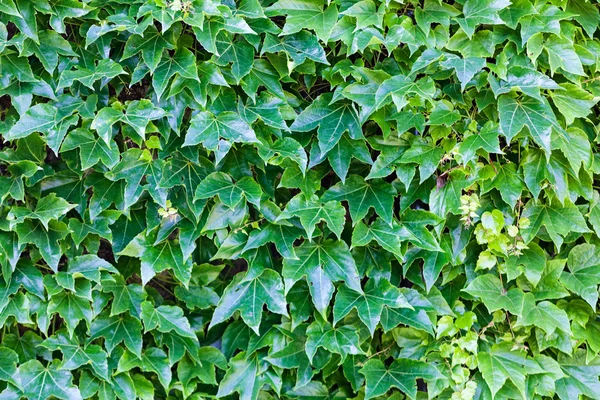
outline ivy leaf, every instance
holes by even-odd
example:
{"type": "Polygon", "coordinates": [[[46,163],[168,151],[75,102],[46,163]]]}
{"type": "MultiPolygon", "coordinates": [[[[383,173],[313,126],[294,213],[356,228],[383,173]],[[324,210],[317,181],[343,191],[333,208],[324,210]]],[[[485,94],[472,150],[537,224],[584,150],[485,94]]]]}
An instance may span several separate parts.
{"type": "Polygon", "coordinates": [[[188,286],[191,276],[192,269],[191,260],[184,258],[180,243],[172,240],[166,240],[158,244],[152,243],[147,237],[143,245],[145,248],[140,258],[141,262],[141,270],[142,284],[145,286],[156,274],[166,270],[171,269],[179,281],[183,283],[186,288],[188,286]]]}
{"type": "Polygon", "coordinates": [[[258,140],[254,131],[237,113],[227,111],[215,116],[208,112],[202,112],[197,114],[193,117],[186,135],[184,146],[192,146],[201,143],[208,149],[214,151],[218,149],[220,137],[232,142],[243,143],[257,143],[258,140]]]}
{"type": "Polygon", "coordinates": [[[470,39],[472,37],[477,25],[484,24],[492,25],[495,24],[501,24],[502,21],[497,13],[510,5],[510,2],[505,0],[486,0],[482,1],[468,0],[464,3],[462,11],[464,18],[458,18],[457,21],[470,39]]]}
{"type": "Polygon", "coordinates": [[[0,347],[0,355],[2,355],[2,358],[0,358],[0,378],[4,381],[12,383],[13,385],[17,385],[17,384],[13,377],[17,372],[17,364],[19,360],[18,354],[12,350],[5,347],[0,347]]]}
{"type": "Polygon", "coordinates": [[[560,365],[561,369],[566,376],[556,382],[556,391],[558,395],[562,400],[566,399],[573,394],[578,395],[582,394],[586,396],[590,394],[594,395],[595,391],[600,387],[600,383],[597,376],[600,375],[600,366],[595,362],[589,363],[585,362],[582,352],[578,351],[571,357],[566,357],[562,360],[560,365]]]}
{"type": "Polygon", "coordinates": [[[372,336],[376,327],[380,320],[384,307],[393,308],[403,307],[408,308],[412,308],[400,290],[384,279],[377,281],[371,279],[366,285],[363,293],[356,292],[344,285],[339,289],[333,310],[334,316],[334,324],[336,324],[354,308],[357,310],[359,317],[368,328],[372,336]]]}
{"type": "Polygon", "coordinates": [[[383,248],[401,259],[405,258],[401,243],[403,234],[407,233],[402,227],[401,225],[394,221],[391,228],[383,220],[379,219],[367,227],[362,221],[358,223],[355,228],[352,235],[352,247],[359,247],[366,246],[374,240],[383,248]]]}
{"type": "Polygon", "coordinates": [[[59,241],[65,238],[69,232],[67,225],[62,222],[50,220],[48,224],[48,229],[46,229],[41,221],[34,222],[30,220],[25,220],[24,222],[17,225],[15,229],[19,239],[19,246],[29,243],[35,245],[44,259],[56,273],[61,256],[61,251],[59,241]]]}
{"type": "Polygon", "coordinates": [[[126,152],[121,154],[121,159],[105,176],[112,180],[125,180],[126,184],[123,196],[125,209],[128,209],[137,202],[142,195],[144,191],[147,191],[157,203],[166,206],[166,201],[167,193],[163,188],[159,187],[159,183],[162,179],[162,172],[164,168],[164,162],[161,160],[155,160],[148,151],[142,151],[138,149],[131,149],[126,152]]]}
{"type": "Polygon", "coordinates": [[[526,126],[534,141],[544,149],[547,155],[550,153],[550,144],[552,129],[562,131],[550,106],[546,100],[539,100],[532,98],[527,98],[520,100],[510,97],[507,94],[499,97],[498,107],[501,129],[509,142],[526,126]]]}
{"type": "Polygon", "coordinates": [[[472,57],[462,58],[452,55],[448,55],[440,64],[442,67],[454,70],[461,84],[461,89],[464,91],[467,85],[475,75],[477,73],[482,70],[485,65],[485,59],[477,57],[472,57]]]}
{"type": "Polygon", "coordinates": [[[349,325],[342,326],[338,328],[333,328],[330,323],[314,321],[307,329],[307,340],[305,348],[306,353],[311,363],[320,347],[332,353],[339,354],[343,362],[348,355],[364,354],[359,346],[359,338],[357,330],[353,327],[349,325]]]}
{"type": "Polygon", "coordinates": [[[156,69],[153,73],[152,83],[158,99],[160,99],[166,88],[170,79],[177,73],[182,78],[199,81],[195,57],[189,50],[184,48],[179,50],[172,56],[159,63],[156,69]]]}
{"type": "Polygon", "coordinates": [[[123,69],[121,65],[110,59],[101,60],[95,65],[93,70],[84,67],[80,67],[75,70],[65,71],[61,74],[57,89],[65,88],[72,86],[75,81],[79,82],[92,90],[95,82],[102,79],[104,83],[118,76],[118,75],[127,74],[123,69]]]}
{"type": "MultiPolygon", "coordinates": [[[[541,100],[540,89],[560,89],[561,87],[552,79],[546,75],[532,68],[515,65],[507,68],[506,76],[499,80],[495,78],[493,74],[488,75],[488,80],[495,97],[497,97],[502,94],[511,92],[512,90],[519,91],[535,99],[541,100]]],[[[533,5],[526,0],[524,1],[531,6],[533,5]]]]}
{"type": "Polygon", "coordinates": [[[344,281],[347,287],[359,293],[363,293],[358,277],[358,273],[355,262],[346,244],[342,241],[326,240],[320,243],[312,242],[305,242],[296,249],[297,259],[284,259],[282,273],[285,282],[286,292],[299,280],[305,277],[309,283],[310,292],[315,306],[319,312],[324,313],[332,297],[334,289],[333,282],[344,281]]]}
{"type": "Polygon", "coordinates": [[[261,362],[256,356],[246,357],[245,353],[241,352],[229,361],[230,365],[220,386],[216,397],[223,397],[236,392],[240,394],[240,399],[253,399],[258,397],[259,392],[265,381],[262,373],[266,368],[265,363],[261,362]]]}
{"type": "Polygon", "coordinates": [[[417,96],[425,99],[432,100],[433,96],[435,93],[435,87],[433,83],[430,79],[422,79],[415,82],[409,77],[401,75],[397,75],[384,81],[375,94],[376,108],[379,108],[391,98],[399,111],[401,111],[408,102],[407,98],[410,94],[411,97],[417,96]]]}
{"type": "Polygon", "coordinates": [[[36,132],[42,133],[46,135],[50,132],[50,129],[54,126],[57,113],[57,109],[49,104],[37,104],[26,111],[17,122],[5,135],[5,140],[13,140],[26,137],[36,132]]]}
{"type": "Polygon", "coordinates": [[[99,345],[89,345],[84,349],[76,338],[70,338],[66,331],[60,331],[42,342],[42,346],[52,351],[60,350],[63,355],[63,362],[61,367],[69,371],[74,370],[83,365],[90,365],[96,374],[105,380],[109,380],[108,371],[107,355],[99,345]]]}
{"type": "Polygon", "coordinates": [[[61,151],[71,151],[79,147],[82,169],[88,169],[94,166],[100,161],[108,168],[113,168],[119,161],[119,151],[117,145],[111,140],[107,142],[95,137],[92,132],[85,129],[78,128],[70,132],[64,141],[61,147],[61,151]]]}
{"type": "Polygon", "coordinates": [[[173,45],[167,41],[153,25],[150,25],[145,32],[143,36],[137,35],[132,35],[126,43],[121,60],[127,59],[141,52],[143,60],[153,74],[158,66],[162,57],[164,50],[169,49],[169,50],[174,49],[173,45]]]}
{"type": "Polygon", "coordinates": [[[19,224],[26,220],[35,220],[40,221],[45,229],[49,231],[49,221],[56,220],[69,211],[77,206],[72,204],[71,204],[62,198],[55,196],[57,195],[53,193],[40,199],[36,205],[34,210],[30,210],[24,207],[16,207],[12,208],[8,218],[12,221],[13,224],[19,224]]]}
{"type": "Polygon", "coordinates": [[[338,10],[336,5],[332,5],[325,7],[319,4],[301,1],[295,1],[281,0],[266,9],[268,16],[275,15],[286,15],[285,24],[281,33],[287,35],[299,32],[305,27],[314,31],[319,39],[326,43],[331,33],[338,18],[338,10]]]}
{"type": "Polygon", "coordinates": [[[339,183],[330,188],[321,198],[321,202],[337,201],[346,200],[349,206],[351,216],[354,223],[355,224],[366,216],[371,206],[382,217],[384,221],[391,225],[393,214],[393,203],[396,191],[391,185],[383,181],[373,180],[365,181],[362,177],[355,175],[350,175],[344,184],[339,183]]]}
{"type": "Polygon", "coordinates": [[[563,69],[565,72],[582,76],[586,76],[580,59],[572,45],[572,43],[566,38],[554,35],[550,35],[548,39],[545,40],[543,47],[546,51],[548,55],[548,60],[552,74],[559,68],[563,69]]]}
{"type": "Polygon", "coordinates": [[[543,301],[536,304],[533,295],[529,293],[524,297],[523,316],[517,322],[517,326],[524,325],[534,325],[539,327],[545,331],[548,335],[552,335],[558,328],[566,333],[571,334],[568,317],[565,311],[548,301],[543,301]]]}
{"type": "Polygon", "coordinates": [[[571,13],[574,15],[574,19],[582,26],[587,34],[592,38],[600,22],[600,12],[594,7],[589,3],[580,0],[576,0],[567,4],[566,11],[571,13]]]}
{"type": "MultiPolygon", "coordinates": [[[[296,163],[303,177],[305,176],[308,159],[306,152],[300,143],[293,139],[288,137],[281,139],[279,139],[269,147],[263,147],[259,149],[259,154],[263,160],[272,165],[284,165],[285,159],[290,160],[296,163]]],[[[290,168],[286,168],[284,174],[288,171],[293,170],[290,168]]]]}
{"type": "Polygon", "coordinates": [[[260,207],[260,200],[262,193],[261,187],[250,177],[245,177],[234,183],[230,176],[221,172],[214,172],[207,176],[197,187],[194,198],[200,200],[218,196],[225,205],[232,209],[236,207],[244,198],[258,207],[260,207]]]}
{"type": "Polygon", "coordinates": [[[146,127],[151,120],[155,120],[164,117],[166,112],[162,109],[153,105],[149,100],[143,100],[137,100],[130,103],[124,113],[120,110],[110,107],[105,107],[98,112],[92,121],[91,128],[96,130],[101,138],[102,138],[108,146],[112,136],[113,125],[118,122],[123,122],[133,128],[136,133],[143,139],[145,138],[146,127]]]}
{"type": "Polygon", "coordinates": [[[309,241],[312,237],[315,229],[315,225],[321,221],[325,221],[328,228],[336,234],[339,238],[343,229],[345,210],[338,201],[333,201],[323,202],[316,197],[306,198],[303,194],[299,194],[289,201],[286,207],[276,219],[276,223],[282,220],[286,220],[295,217],[299,217],[301,223],[307,234],[309,241]]]}
{"type": "Polygon", "coordinates": [[[262,310],[265,304],[270,311],[287,316],[286,304],[283,292],[283,285],[279,276],[275,271],[269,270],[265,270],[260,275],[254,276],[241,276],[245,274],[238,274],[231,283],[225,290],[214,312],[209,328],[218,324],[224,321],[233,315],[235,311],[239,311],[242,318],[247,325],[255,331],[258,336],[259,328],[262,317],[262,310]]]}
{"type": "Polygon", "coordinates": [[[268,33],[265,37],[261,53],[275,53],[284,52],[288,58],[292,60],[291,66],[300,65],[307,60],[311,60],[320,63],[329,65],[324,49],[320,45],[316,37],[304,30],[300,32],[278,38],[268,33]]]}
{"type": "Polygon", "coordinates": [[[526,374],[543,372],[539,365],[532,360],[527,358],[525,353],[519,350],[511,351],[504,346],[500,345],[496,345],[488,352],[480,352],[478,355],[478,361],[481,366],[481,372],[484,379],[488,385],[491,391],[493,397],[502,388],[507,380],[510,380],[516,387],[521,395],[526,396],[526,374]]]}
{"type": "Polygon", "coordinates": [[[600,284],[600,255],[597,248],[590,244],[581,244],[570,250],[568,257],[568,262],[569,272],[562,272],[560,279],[567,289],[579,295],[593,307],[595,307],[598,300],[598,284],[600,284]]]}
{"type": "Polygon", "coordinates": [[[442,376],[435,366],[424,362],[410,359],[398,358],[387,368],[380,359],[371,359],[366,362],[359,372],[366,377],[366,390],[365,399],[369,399],[375,397],[385,395],[392,387],[396,387],[412,399],[416,399],[417,395],[416,379],[423,379],[426,381],[438,379],[442,376]]]}
{"type": "Polygon", "coordinates": [[[126,284],[122,276],[118,275],[110,279],[102,280],[102,290],[113,294],[110,316],[118,315],[128,311],[130,315],[140,318],[141,310],[141,304],[146,298],[146,293],[143,287],[137,284],[126,284]]]}
{"type": "Polygon", "coordinates": [[[51,297],[48,306],[48,314],[51,315],[57,313],[64,321],[70,336],[72,336],[77,325],[83,320],[85,320],[89,327],[93,314],[89,301],[77,295],[76,293],[68,291],[63,291],[51,297]]]}
{"type": "Polygon", "coordinates": [[[188,319],[183,315],[183,311],[178,306],[160,306],[155,308],[150,302],[145,301],[141,303],[142,311],[142,320],[144,323],[145,331],[156,330],[160,332],[167,333],[172,331],[181,336],[196,340],[196,336],[191,328],[188,319]]]}
{"type": "Polygon", "coordinates": [[[107,351],[110,354],[119,343],[123,342],[126,347],[135,354],[140,356],[142,349],[142,325],[139,319],[133,317],[127,314],[122,314],[114,316],[109,316],[107,312],[95,318],[92,322],[90,328],[90,341],[100,337],[104,338],[107,351]]]}
{"type": "Polygon", "coordinates": [[[117,373],[129,371],[133,368],[138,367],[143,371],[156,373],[160,382],[165,389],[169,388],[172,377],[171,369],[169,363],[168,357],[164,351],[155,347],[145,349],[140,358],[131,352],[124,352],[119,361],[117,369],[117,373]]]}
{"type": "Polygon", "coordinates": [[[322,153],[326,154],[337,144],[344,132],[348,131],[351,138],[356,139],[363,138],[357,114],[351,103],[345,102],[340,102],[332,103],[332,96],[326,95],[320,96],[299,115],[289,129],[298,132],[307,132],[318,128],[318,133],[319,147],[322,153]]]}
{"type": "MultiPolygon", "coordinates": [[[[356,140],[349,138],[347,134],[343,134],[341,138],[333,148],[327,152],[327,158],[331,167],[344,183],[349,170],[352,158],[368,164],[372,164],[371,156],[367,147],[363,140],[356,140]]],[[[321,162],[324,157],[324,153],[319,150],[320,154],[315,158],[316,154],[313,154],[313,150],[317,150],[317,146],[313,146],[311,149],[311,165],[315,165],[321,162]]]]}
{"type": "Polygon", "coordinates": [[[278,251],[284,258],[297,259],[293,245],[296,240],[302,235],[302,231],[296,227],[272,223],[259,230],[253,230],[250,234],[247,242],[244,248],[243,252],[258,248],[265,245],[267,243],[274,243],[278,251]]]}
{"type": "Polygon", "coordinates": [[[59,399],[70,400],[82,399],[80,392],[72,383],[72,374],[68,371],[59,367],[59,361],[55,360],[45,368],[38,360],[29,360],[19,366],[19,374],[21,378],[21,385],[24,395],[30,398],[47,398],[53,396],[59,399]]]}
{"type": "Polygon", "coordinates": [[[492,125],[487,125],[477,134],[473,134],[464,138],[459,147],[459,151],[465,164],[473,160],[476,154],[477,150],[482,149],[489,153],[504,154],[499,146],[499,131],[492,125]]]}
{"type": "Polygon", "coordinates": [[[538,203],[532,200],[525,207],[521,217],[529,218],[532,223],[529,227],[523,230],[523,238],[527,243],[532,240],[543,225],[546,229],[547,233],[558,248],[562,246],[565,236],[571,232],[576,232],[585,233],[590,231],[585,220],[575,205],[567,199],[562,206],[556,199],[547,204],[538,203]]]}
{"type": "Polygon", "coordinates": [[[499,192],[503,200],[513,208],[515,207],[525,187],[523,180],[518,173],[516,164],[512,163],[507,163],[495,169],[491,166],[487,167],[487,173],[493,177],[483,187],[482,193],[486,193],[495,187],[499,192]]]}
{"type": "Polygon", "coordinates": [[[521,289],[513,288],[507,291],[503,286],[499,278],[491,274],[486,274],[476,278],[463,290],[468,293],[481,299],[490,313],[499,310],[505,310],[515,315],[521,315],[524,307],[525,295],[521,289]]]}
{"type": "Polygon", "coordinates": [[[559,90],[551,93],[552,98],[554,103],[564,117],[568,125],[572,124],[576,118],[584,118],[590,114],[592,107],[600,100],[590,93],[573,84],[565,83],[560,86],[565,90],[559,90]]]}

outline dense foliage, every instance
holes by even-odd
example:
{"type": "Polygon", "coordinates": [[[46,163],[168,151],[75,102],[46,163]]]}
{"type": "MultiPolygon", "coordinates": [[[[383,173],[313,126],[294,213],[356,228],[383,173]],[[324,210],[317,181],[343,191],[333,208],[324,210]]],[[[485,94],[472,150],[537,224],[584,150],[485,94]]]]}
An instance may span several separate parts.
{"type": "Polygon", "coordinates": [[[0,0],[0,327],[0,399],[180,399],[189,398],[292,399],[401,398],[484,399],[600,398],[600,320],[597,316],[600,278],[600,204],[597,102],[600,98],[600,4],[583,0],[359,0],[0,0]]]}

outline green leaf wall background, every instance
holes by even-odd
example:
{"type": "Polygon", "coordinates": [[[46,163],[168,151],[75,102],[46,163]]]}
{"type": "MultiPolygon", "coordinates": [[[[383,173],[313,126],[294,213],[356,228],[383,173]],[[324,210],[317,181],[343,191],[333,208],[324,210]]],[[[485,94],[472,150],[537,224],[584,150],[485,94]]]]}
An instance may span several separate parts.
{"type": "Polygon", "coordinates": [[[0,0],[0,399],[332,399],[600,399],[600,320],[598,313],[600,274],[600,165],[598,103],[600,96],[600,4],[583,0],[0,0]]]}

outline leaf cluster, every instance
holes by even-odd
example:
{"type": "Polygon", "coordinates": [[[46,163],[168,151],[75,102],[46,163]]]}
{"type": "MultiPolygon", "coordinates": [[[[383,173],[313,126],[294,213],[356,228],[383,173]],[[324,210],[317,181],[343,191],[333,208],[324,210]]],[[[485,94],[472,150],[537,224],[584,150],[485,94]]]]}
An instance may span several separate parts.
{"type": "Polygon", "coordinates": [[[348,399],[600,399],[600,321],[598,311],[600,272],[599,102],[600,98],[600,5],[594,0],[0,0],[0,399],[348,399]]]}

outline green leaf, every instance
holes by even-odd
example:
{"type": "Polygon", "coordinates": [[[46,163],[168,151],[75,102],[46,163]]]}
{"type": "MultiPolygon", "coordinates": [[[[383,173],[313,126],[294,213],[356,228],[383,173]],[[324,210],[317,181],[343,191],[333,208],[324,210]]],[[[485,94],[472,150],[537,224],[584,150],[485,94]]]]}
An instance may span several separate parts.
{"type": "Polygon", "coordinates": [[[156,69],[153,73],[152,84],[158,99],[160,99],[165,90],[171,78],[176,74],[182,78],[199,81],[195,57],[189,50],[184,48],[179,50],[172,56],[159,63],[156,69]]]}
{"type": "Polygon", "coordinates": [[[80,67],[76,70],[65,71],[61,74],[57,89],[66,88],[72,86],[75,81],[79,82],[92,90],[95,82],[102,79],[104,83],[122,74],[127,74],[123,69],[121,65],[110,59],[99,60],[92,70],[84,67],[80,67]]]}
{"type": "Polygon", "coordinates": [[[579,0],[574,0],[574,1],[567,3],[566,11],[571,13],[574,15],[574,19],[582,26],[587,34],[592,38],[600,22],[600,13],[597,8],[593,6],[593,4],[579,0]]]}
{"type": "Polygon", "coordinates": [[[590,93],[573,84],[565,83],[560,86],[565,90],[560,90],[550,93],[554,103],[560,112],[565,118],[568,125],[572,124],[576,118],[584,118],[591,113],[592,106],[593,108],[599,99],[590,93]]]}
{"type": "Polygon", "coordinates": [[[298,217],[310,241],[313,236],[315,225],[322,221],[326,223],[328,228],[335,233],[338,238],[340,237],[343,227],[345,221],[344,217],[346,212],[342,205],[337,201],[333,201],[323,202],[315,196],[307,199],[303,194],[299,194],[289,201],[286,207],[277,218],[275,222],[286,220],[291,218],[298,217]]]}
{"type": "Polygon", "coordinates": [[[146,298],[146,293],[142,286],[137,284],[126,284],[122,276],[116,275],[109,279],[102,280],[102,291],[112,293],[113,297],[111,307],[110,316],[121,314],[128,311],[131,316],[139,317],[141,313],[141,304],[146,298]]]}
{"type": "Polygon", "coordinates": [[[12,350],[5,347],[0,347],[0,355],[2,356],[0,359],[0,377],[3,381],[12,383],[13,385],[17,385],[17,384],[13,377],[17,372],[17,364],[19,360],[18,354],[12,350]]]}
{"type": "Polygon", "coordinates": [[[502,22],[498,14],[498,12],[510,6],[510,2],[505,0],[486,0],[482,1],[474,0],[468,0],[464,3],[462,11],[464,18],[458,18],[457,21],[461,27],[467,34],[471,38],[477,26],[483,24],[491,25],[496,24],[501,24],[502,22]]]}
{"type": "Polygon", "coordinates": [[[332,96],[326,94],[319,97],[300,113],[296,118],[290,128],[294,132],[307,132],[317,129],[319,146],[321,152],[325,154],[329,152],[338,143],[341,138],[343,133],[347,131],[352,139],[359,139],[363,137],[356,111],[351,103],[343,101],[332,103],[332,96]]]}
{"type": "Polygon", "coordinates": [[[57,112],[56,108],[47,104],[37,104],[29,109],[5,135],[5,140],[13,140],[26,137],[36,132],[42,133],[46,135],[50,132],[50,130],[54,125],[57,112]]]}
{"type": "Polygon", "coordinates": [[[123,196],[125,208],[129,208],[138,201],[144,191],[147,191],[157,203],[166,206],[166,199],[167,195],[166,190],[159,187],[159,183],[162,179],[162,171],[164,167],[164,161],[153,159],[148,151],[143,151],[133,148],[121,154],[121,160],[114,167],[111,171],[105,174],[110,180],[125,180],[126,184],[123,196]]]}
{"type": "Polygon", "coordinates": [[[142,284],[146,285],[156,274],[168,269],[172,270],[176,278],[187,287],[191,276],[192,269],[191,260],[184,258],[180,244],[175,241],[170,240],[166,240],[158,244],[147,243],[144,251],[141,257],[141,268],[142,284]]]}
{"type": "Polygon", "coordinates": [[[382,20],[381,16],[377,11],[375,2],[371,0],[362,0],[355,3],[341,14],[356,18],[356,28],[357,30],[365,28],[372,25],[379,26],[382,24],[382,20]]]}
{"type": "Polygon", "coordinates": [[[587,244],[581,244],[571,249],[568,256],[568,264],[569,272],[562,272],[560,279],[567,289],[580,296],[589,303],[592,307],[596,306],[598,299],[598,284],[600,284],[600,253],[595,245],[587,244]]]}
{"type": "Polygon", "coordinates": [[[506,346],[496,345],[487,352],[480,352],[478,355],[478,360],[483,378],[489,387],[493,396],[495,396],[508,379],[514,384],[521,396],[526,397],[526,375],[529,373],[539,373],[544,371],[535,361],[527,357],[525,352],[517,350],[513,351],[506,346]]]}
{"type": "Polygon", "coordinates": [[[308,32],[303,30],[299,32],[279,38],[267,33],[265,37],[261,53],[275,53],[284,52],[288,58],[292,61],[291,66],[300,65],[307,60],[311,60],[320,63],[328,65],[329,64],[324,50],[318,42],[317,38],[308,32]]]}
{"type": "Polygon", "coordinates": [[[442,67],[454,70],[461,84],[461,89],[464,91],[467,84],[472,80],[476,73],[482,70],[486,63],[485,59],[477,57],[472,57],[462,58],[452,55],[448,55],[440,64],[442,67]]]}
{"type": "Polygon", "coordinates": [[[248,400],[257,398],[261,387],[266,383],[262,373],[266,369],[266,365],[259,360],[256,356],[250,357],[246,357],[245,353],[241,352],[229,361],[230,365],[219,387],[217,397],[223,397],[231,394],[235,392],[239,393],[239,399],[248,400]]]}
{"type": "Polygon", "coordinates": [[[64,141],[61,147],[61,151],[70,151],[79,148],[79,154],[82,166],[82,169],[88,169],[94,166],[100,161],[108,168],[113,168],[119,161],[119,151],[117,146],[111,139],[107,142],[96,137],[88,130],[79,128],[70,132],[64,141]]]}
{"type": "Polygon", "coordinates": [[[61,367],[69,371],[74,370],[83,365],[90,365],[96,374],[105,380],[109,380],[108,371],[107,355],[99,345],[89,345],[84,349],[76,338],[70,338],[68,334],[63,330],[43,341],[41,345],[52,351],[60,350],[63,355],[63,360],[61,367]]]}
{"type": "Polygon", "coordinates": [[[424,78],[415,82],[409,77],[398,75],[384,81],[377,90],[375,98],[377,108],[379,108],[391,98],[399,111],[403,109],[408,102],[408,96],[413,97],[421,97],[424,99],[432,100],[432,98],[435,93],[435,86],[432,80],[424,78]]]}
{"type": "Polygon", "coordinates": [[[259,328],[262,317],[262,310],[265,305],[270,311],[287,316],[286,304],[283,292],[283,285],[277,272],[270,270],[266,270],[256,276],[252,276],[252,274],[238,274],[231,283],[225,290],[214,312],[209,328],[222,322],[229,318],[238,310],[242,318],[247,325],[255,331],[258,336],[259,328]]]}
{"type": "Polygon", "coordinates": [[[232,209],[239,205],[243,198],[260,208],[260,200],[262,193],[261,187],[250,177],[245,177],[234,183],[230,176],[222,172],[214,172],[207,176],[197,187],[194,197],[195,200],[201,200],[218,196],[225,205],[232,209]]]}
{"type": "Polygon", "coordinates": [[[517,166],[513,163],[507,163],[495,168],[493,165],[486,167],[487,171],[484,173],[489,173],[489,175],[493,177],[483,185],[482,193],[485,193],[494,188],[498,190],[503,200],[509,205],[514,208],[521,195],[522,191],[525,189],[525,185],[517,170],[517,166]]]}
{"type": "Polygon", "coordinates": [[[571,334],[568,317],[565,311],[548,301],[543,301],[536,304],[533,295],[529,293],[525,295],[522,318],[518,318],[517,325],[534,325],[544,330],[547,335],[552,335],[558,328],[566,333],[571,334]]]}
{"type": "Polygon", "coordinates": [[[476,278],[463,290],[475,297],[479,297],[490,313],[499,310],[505,310],[515,315],[521,315],[523,311],[525,295],[521,289],[515,288],[506,290],[499,278],[491,274],[486,274],[476,278]]]}
{"type": "Polygon", "coordinates": [[[298,238],[302,236],[302,231],[294,226],[289,226],[271,223],[260,230],[253,230],[250,234],[247,242],[244,248],[243,252],[258,248],[265,245],[267,243],[274,243],[280,254],[287,259],[297,259],[293,245],[298,238]]]}
{"type": "Polygon", "coordinates": [[[384,279],[377,281],[371,279],[366,285],[363,293],[356,292],[344,285],[339,290],[336,296],[335,304],[333,309],[334,317],[334,325],[347,315],[352,309],[356,309],[359,317],[369,329],[371,335],[373,335],[381,317],[384,307],[391,308],[405,307],[406,308],[412,308],[400,290],[384,279]]]}
{"type": "Polygon", "coordinates": [[[69,232],[67,225],[62,222],[50,220],[48,224],[48,229],[46,229],[41,221],[34,222],[30,220],[25,220],[24,222],[17,225],[15,229],[19,239],[19,246],[29,243],[35,245],[44,259],[51,268],[56,272],[58,268],[58,264],[62,254],[59,242],[67,236],[69,232]]]}
{"type": "Polygon", "coordinates": [[[426,381],[438,379],[442,376],[435,366],[424,362],[410,359],[401,358],[397,359],[387,368],[381,360],[375,358],[367,361],[359,372],[366,377],[366,390],[365,399],[369,399],[375,397],[384,395],[393,387],[398,388],[411,399],[416,399],[417,394],[416,379],[422,379],[426,381]]]}
{"type": "Polygon", "coordinates": [[[60,368],[58,360],[55,360],[45,368],[38,360],[29,360],[19,366],[19,373],[21,380],[21,387],[24,395],[32,399],[41,399],[53,396],[59,399],[70,400],[82,399],[80,392],[72,383],[72,374],[67,370],[60,368]]]}
{"type": "Polygon", "coordinates": [[[321,348],[341,356],[342,362],[349,355],[364,354],[359,346],[359,336],[356,328],[349,325],[342,326],[338,328],[334,328],[327,322],[324,323],[316,321],[311,324],[307,329],[307,341],[305,347],[306,354],[312,364],[317,351],[321,348]]]}
{"type": "Polygon", "coordinates": [[[101,337],[105,338],[105,345],[109,355],[119,343],[123,342],[128,349],[139,356],[141,355],[142,345],[142,325],[139,319],[133,317],[127,314],[122,314],[115,316],[109,316],[107,312],[95,318],[92,322],[90,328],[90,340],[101,337]]]}
{"type": "Polygon", "coordinates": [[[117,373],[126,372],[136,367],[145,372],[151,372],[156,373],[160,382],[165,389],[169,389],[172,378],[171,368],[166,353],[161,349],[153,347],[145,350],[140,357],[139,357],[132,353],[128,352],[123,353],[119,361],[117,369],[117,373]]]}
{"type": "Polygon", "coordinates": [[[196,335],[191,328],[188,319],[183,315],[183,311],[178,306],[160,306],[155,308],[150,302],[145,301],[141,303],[142,311],[142,318],[145,327],[145,331],[156,330],[160,332],[167,333],[172,331],[181,336],[193,339],[196,339],[196,335]]]}
{"type": "Polygon", "coordinates": [[[150,25],[143,35],[132,35],[127,42],[123,51],[121,61],[129,58],[141,52],[143,60],[153,74],[158,66],[162,57],[163,53],[166,49],[174,49],[174,46],[165,39],[157,30],[153,25],[150,25]]]}
{"type": "Polygon", "coordinates": [[[258,142],[255,132],[237,113],[227,111],[215,116],[208,112],[200,112],[193,117],[186,135],[184,146],[191,146],[201,144],[209,150],[216,151],[219,146],[219,139],[221,138],[234,143],[254,143],[258,142]]]}
{"type": "Polygon", "coordinates": [[[26,220],[36,220],[40,221],[46,230],[49,230],[49,222],[53,220],[55,221],[72,209],[76,207],[76,205],[70,204],[53,193],[40,199],[36,205],[34,210],[30,210],[24,207],[13,207],[8,217],[12,224],[19,224],[26,220]]]}
{"type": "Polygon", "coordinates": [[[474,159],[479,149],[483,149],[487,153],[503,154],[503,153],[499,146],[499,132],[496,127],[490,124],[483,127],[483,129],[478,133],[465,137],[460,144],[459,151],[462,157],[463,163],[466,164],[474,159]]]}
{"type": "Polygon", "coordinates": [[[371,180],[365,181],[362,177],[355,175],[350,175],[344,183],[339,183],[333,186],[325,192],[321,198],[321,202],[339,201],[344,200],[348,203],[353,223],[355,224],[366,216],[371,206],[384,221],[391,225],[393,216],[393,206],[396,190],[389,184],[381,180],[371,180]]]}
{"type": "Polygon", "coordinates": [[[585,233],[589,231],[585,220],[575,205],[567,199],[563,205],[559,204],[558,200],[554,200],[548,204],[544,204],[531,200],[525,207],[521,216],[527,218],[531,221],[531,225],[522,231],[523,238],[526,243],[530,242],[543,225],[551,239],[559,249],[562,246],[565,236],[571,232],[576,232],[585,233]]]}
{"type": "Polygon", "coordinates": [[[321,4],[306,1],[290,0],[280,0],[266,9],[268,15],[286,15],[285,24],[281,33],[287,35],[299,32],[304,28],[312,29],[321,41],[326,43],[331,33],[338,18],[338,10],[335,4],[325,7],[321,4]]]}
{"type": "Polygon", "coordinates": [[[344,281],[349,288],[359,293],[363,293],[359,282],[358,273],[355,262],[346,244],[341,241],[325,240],[321,243],[311,242],[305,242],[295,249],[297,259],[284,259],[282,273],[285,282],[286,292],[290,290],[294,283],[305,277],[309,283],[310,292],[315,306],[319,312],[324,313],[331,300],[334,289],[333,282],[344,281]]]}
{"type": "Polygon", "coordinates": [[[550,145],[552,129],[562,131],[550,106],[546,100],[539,100],[532,98],[518,99],[504,95],[499,97],[498,106],[498,110],[500,118],[500,125],[503,132],[509,142],[526,126],[529,133],[535,142],[545,150],[548,155],[550,152],[550,145]]]}

